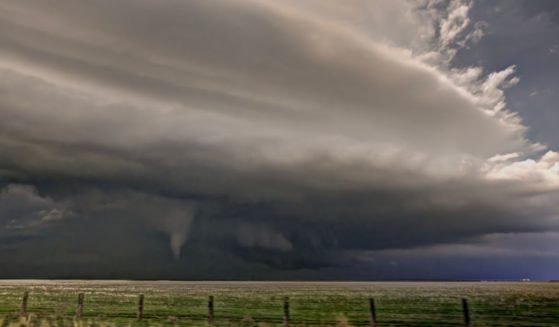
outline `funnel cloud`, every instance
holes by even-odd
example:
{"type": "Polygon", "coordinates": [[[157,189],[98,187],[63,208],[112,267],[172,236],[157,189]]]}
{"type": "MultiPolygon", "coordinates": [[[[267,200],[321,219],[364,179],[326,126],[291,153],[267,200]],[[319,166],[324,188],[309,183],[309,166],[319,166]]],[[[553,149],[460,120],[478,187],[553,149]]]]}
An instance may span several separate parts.
{"type": "Polygon", "coordinates": [[[183,211],[175,209],[166,219],[166,224],[165,222],[166,230],[169,235],[170,243],[170,247],[176,260],[180,259],[181,250],[188,238],[188,234],[190,230],[190,226],[194,218],[192,210],[190,209],[183,211]]]}
{"type": "Polygon", "coordinates": [[[5,0],[0,3],[0,229],[0,278],[33,277],[188,279],[494,279],[527,278],[556,279],[559,273],[559,141],[557,105],[559,101],[559,26],[557,1],[497,0],[490,3],[472,0],[349,0],[342,2],[315,0],[191,0],[135,0],[80,2],[68,0],[5,0]]]}

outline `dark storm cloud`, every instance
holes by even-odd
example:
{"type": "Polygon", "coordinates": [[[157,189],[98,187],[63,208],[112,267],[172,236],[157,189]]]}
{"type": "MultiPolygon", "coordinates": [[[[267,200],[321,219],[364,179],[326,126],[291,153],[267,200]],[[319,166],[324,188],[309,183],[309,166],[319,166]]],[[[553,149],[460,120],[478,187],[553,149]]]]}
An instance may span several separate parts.
{"type": "MultiPolygon", "coordinates": [[[[0,264],[13,263],[4,276],[90,277],[174,278],[327,278],[360,277],[379,260],[418,255],[418,250],[437,254],[441,247],[461,245],[478,246],[489,235],[537,233],[557,230],[558,155],[553,151],[538,159],[542,146],[525,138],[526,127],[506,106],[502,88],[515,85],[514,66],[490,75],[446,66],[456,50],[478,38],[468,29],[470,2],[456,0],[446,7],[435,1],[397,2],[355,1],[344,10],[330,2],[204,1],[99,1],[94,4],[56,1],[4,1],[0,6],[0,181],[3,187],[0,202],[0,264]]],[[[397,268],[390,264],[372,274],[379,277],[397,268]]]]}

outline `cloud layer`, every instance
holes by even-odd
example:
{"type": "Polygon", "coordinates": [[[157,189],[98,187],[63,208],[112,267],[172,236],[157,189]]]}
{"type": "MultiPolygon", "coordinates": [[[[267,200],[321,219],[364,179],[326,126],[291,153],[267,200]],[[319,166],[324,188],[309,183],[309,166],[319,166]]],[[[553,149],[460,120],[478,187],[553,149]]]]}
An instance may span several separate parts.
{"type": "Polygon", "coordinates": [[[503,89],[518,84],[514,65],[497,72],[484,72],[480,67],[452,67],[452,59],[459,50],[483,36],[483,24],[473,24],[467,16],[472,4],[467,1],[439,1],[397,2],[355,1],[343,8],[331,1],[113,1],[104,0],[91,4],[60,0],[4,1],[0,5],[0,180],[4,186],[0,203],[0,220],[6,228],[0,248],[0,262],[14,259],[5,251],[19,247],[35,258],[38,244],[52,244],[59,254],[37,266],[68,265],[81,277],[85,268],[95,264],[101,276],[125,276],[136,269],[143,251],[161,265],[161,270],[144,270],[132,276],[213,277],[245,278],[251,269],[266,276],[266,271],[290,271],[311,268],[332,275],[331,269],[353,272],[390,251],[415,251],[448,246],[460,255],[460,244],[478,244],[492,235],[554,232],[558,226],[557,190],[559,186],[558,154],[529,140],[520,118],[507,108],[503,89]],[[71,239],[91,230],[108,241],[103,246],[71,239]],[[110,270],[111,263],[126,257],[124,268],[110,270]],[[114,252],[106,250],[111,246],[122,247],[114,252]],[[235,272],[223,270],[228,263],[235,272]]]}

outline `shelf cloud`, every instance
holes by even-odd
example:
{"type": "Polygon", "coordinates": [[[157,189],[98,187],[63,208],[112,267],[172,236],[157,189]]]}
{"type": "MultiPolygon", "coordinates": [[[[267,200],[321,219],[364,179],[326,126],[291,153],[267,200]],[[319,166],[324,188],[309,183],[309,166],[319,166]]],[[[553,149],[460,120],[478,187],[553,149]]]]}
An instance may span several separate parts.
{"type": "MultiPolygon", "coordinates": [[[[457,258],[473,258],[488,246],[496,257],[514,248],[514,242],[542,234],[552,241],[559,226],[559,152],[528,137],[528,128],[517,113],[508,107],[506,90],[523,84],[514,63],[505,63],[500,71],[485,71],[482,66],[457,67],[452,63],[457,53],[481,41],[489,24],[471,19],[472,1],[346,1],[343,6],[333,1],[196,0],[190,1],[102,0],[91,3],[66,0],[8,1],[0,3],[0,225],[0,264],[19,260],[10,252],[17,248],[29,258],[0,274],[5,278],[19,273],[35,276],[39,266],[47,276],[162,278],[249,278],[253,272],[259,278],[389,278],[396,267],[379,261],[418,260],[418,277],[430,276],[420,259],[427,253],[442,257],[451,251],[457,258]],[[46,260],[40,247],[52,249],[46,260]]],[[[537,248],[519,255],[539,256],[537,248]]]]}

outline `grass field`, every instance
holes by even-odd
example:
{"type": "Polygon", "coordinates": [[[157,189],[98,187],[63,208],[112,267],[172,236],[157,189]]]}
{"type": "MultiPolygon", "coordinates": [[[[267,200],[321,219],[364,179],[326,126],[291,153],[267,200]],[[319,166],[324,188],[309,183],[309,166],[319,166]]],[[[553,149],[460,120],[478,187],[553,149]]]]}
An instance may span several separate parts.
{"type": "Polygon", "coordinates": [[[281,326],[283,317],[283,298],[288,295],[290,308],[290,326],[369,326],[369,297],[374,297],[376,305],[378,326],[463,326],[461,298],[468,298],[473,326],[559,326],[559,283],[536,282],[346,282],[162,282],[94,281],[0,281],[0,326],[207,326],[208,296],[214,296],[215,326],[281,326]],[[86,294],[82,320],[74,319],[78,293],[86,294]],[[135,321],[138,294],[145,294],[144,314],[142,321],[135,321]],[[25,290],[29,291],[27,315],[20,316],[22,297],[25,290]]]}

